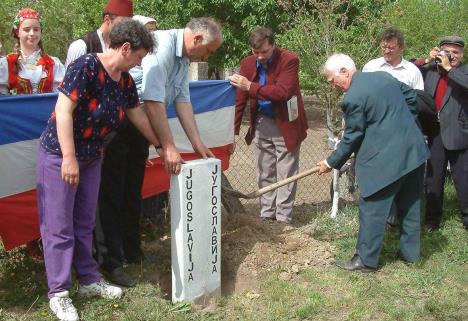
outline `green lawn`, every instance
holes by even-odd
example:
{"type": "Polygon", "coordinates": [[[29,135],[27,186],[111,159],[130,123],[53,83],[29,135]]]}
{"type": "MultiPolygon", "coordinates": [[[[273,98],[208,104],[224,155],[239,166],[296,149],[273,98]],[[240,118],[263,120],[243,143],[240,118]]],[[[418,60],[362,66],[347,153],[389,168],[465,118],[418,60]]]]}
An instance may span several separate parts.
{"type": "MultiPolygon", "coordinates": [[[[468,233],[462,227],[453,186],[448,183],[443,226],[438,232],[422,232],[422,259],[420,263],[407,265],[393,257],[397,249],[397,231],[387,232],[380,261],[381,267],[377,273],[366,274],[345,272],[333,267],[320,270],[314,268],[302,269],[292,281],[280,281],[280,270],[275,270],[262,275],[260,289],[236,294],[219,299],[206,309],[201,310],[186,304],[172,305],[161,289],[143,277],[135,288],[126,291],[124,298],[118,301],[97,300],[93,301],[82,299],[76,295],[76,287],[72,291],[72,298],[83,320],[273,320],[468,320],[468,310],[466,302],[468,295],[468,233]]],[[[46,294],[44,271],[41,263],[34,262],[20,250],[9,253],[1,252],[0,265],[0,320],[56,320],[49,314],[46,294]]],[[[327,210],[317,210],[299,213],[301,220],[314,225],[313,238],[329,241],[336,247],[336,258],[349,258],[353,253],[357,228],[357,208],[349,207],[343,210],[338,219],[330,219],[327,210]]],[[[137,277],[151,271],[152,267],[148,262],[140,266],[129,267],[132,276],[137,277]]]]}

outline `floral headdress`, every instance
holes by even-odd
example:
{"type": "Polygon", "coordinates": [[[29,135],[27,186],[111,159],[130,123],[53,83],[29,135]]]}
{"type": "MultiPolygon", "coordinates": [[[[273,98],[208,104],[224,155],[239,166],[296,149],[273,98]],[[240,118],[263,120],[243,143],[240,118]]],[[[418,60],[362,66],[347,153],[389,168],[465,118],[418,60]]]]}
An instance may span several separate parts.
{"type": "Polygon", "coordinates": [[[41,17],[38,11],[35,10],[30,8],[24,8],[19,11],[15,17],[13,24],[13,28],[14,30],[18,30],[22,22],[26,19],[37,19],[41,25],[41,17]]]}

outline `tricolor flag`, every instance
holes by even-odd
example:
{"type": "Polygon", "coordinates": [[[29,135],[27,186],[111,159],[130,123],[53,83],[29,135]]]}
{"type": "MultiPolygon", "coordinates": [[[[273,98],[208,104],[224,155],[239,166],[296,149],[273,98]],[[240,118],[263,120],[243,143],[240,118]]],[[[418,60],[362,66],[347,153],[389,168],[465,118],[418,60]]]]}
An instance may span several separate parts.
{"type": "MultiPolygon", "coordinates": [[[[38,140],[56,103],[57,94],[0,96],[0,235],[5,249],[9,250],[39,237],[35,187],[35,175],[36,152],[38,140]]],[[[234,137],[235,90],[231,87],[228,81],[198,81],[190,83],[190,94],[196,120],[202,140],[222,162],[222,167],[225,171],[229,166],[229,148],[233,141],[234,137]]],[[[150,156],[143,186],[142,193],[144,198],[160,193],[169,189],[170,177],[163,167],[153,148],[150,148],[150,156]]],[[[193,150],[176,116],[174,105],[168,107],[168,112],[169,123],[178,149],[181,153],[184,160],[189,160],[199,158],[193,150]]]]}

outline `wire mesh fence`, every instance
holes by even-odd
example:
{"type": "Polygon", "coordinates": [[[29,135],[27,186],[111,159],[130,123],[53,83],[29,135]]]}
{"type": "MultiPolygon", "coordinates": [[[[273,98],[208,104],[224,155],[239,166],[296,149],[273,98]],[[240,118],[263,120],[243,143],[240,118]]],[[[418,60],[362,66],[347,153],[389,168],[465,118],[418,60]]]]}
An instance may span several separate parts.
{"type": "MultiPolygon", "coordinates": [[[[316,166],[317,162],[321,161],[329,155],[330,150],[327,146],[327,131],[325,117],[320,111],[313,99],[305,97],[304,101],[308,119],[309,128],[307,132],[307,137],[301,145],[300,154],[300,161],[299,172],[303,171],[316,166]]],[[[240,134],[237,138],[235,152],[231,157],[229,170],[225,172],[226,175],[234,189],[247,193],[258,189],[257,181],[255,151],[255,145],[252,143],[249,147],[245,142],[244,138],[248,128],[248,115],[245,115],[242,123],[240,134]]],[[[330,201],[330,193],[331,175],[321,175],[313,174],[299,180],[295,204],[316,204],[330,201]]],[[[257,199],[249,200],[242,200],[243,204],[258,203],[257,199]]]]}

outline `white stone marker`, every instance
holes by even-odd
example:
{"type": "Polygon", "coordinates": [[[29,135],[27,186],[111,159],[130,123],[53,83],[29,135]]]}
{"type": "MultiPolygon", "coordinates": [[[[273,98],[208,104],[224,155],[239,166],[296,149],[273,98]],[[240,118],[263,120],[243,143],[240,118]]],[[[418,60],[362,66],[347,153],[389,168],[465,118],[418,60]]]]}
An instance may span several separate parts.
{"type": "Polygon", "coordinates": [[[221,295],[221,163],[219,159],[210,158],[210,159],[189,161],[183,164],[179,175],[172,175],[170,192],[171,200],[171,250],[172,272],[172,299],[173,303],[185,300],[198,304],[206,305],[210,299],[221,295]]]}

